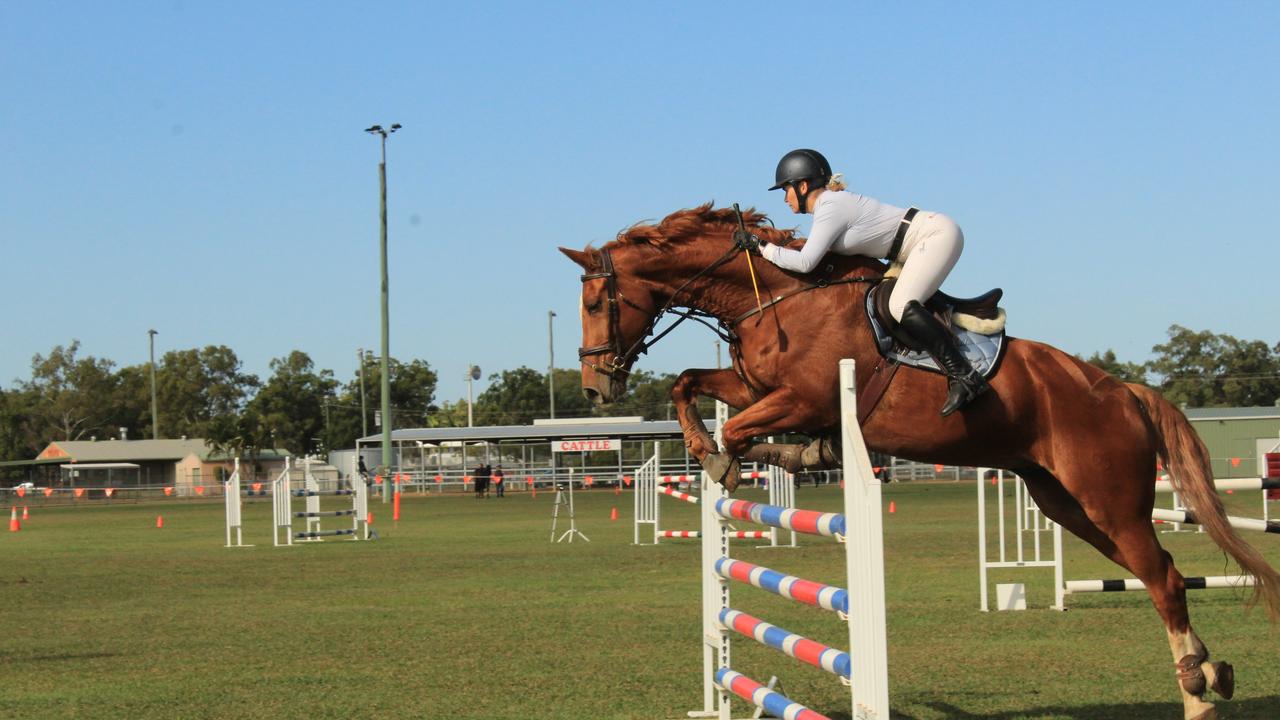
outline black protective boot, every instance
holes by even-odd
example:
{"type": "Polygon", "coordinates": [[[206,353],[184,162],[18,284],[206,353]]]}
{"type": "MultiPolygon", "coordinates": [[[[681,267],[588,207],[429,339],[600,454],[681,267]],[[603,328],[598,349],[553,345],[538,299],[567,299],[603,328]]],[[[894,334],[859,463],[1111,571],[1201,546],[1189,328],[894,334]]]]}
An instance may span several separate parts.
{"type": "Polygon", "coordinates": [[[931,356],[948,377],[948,395],[940,413],[945,417],[959,409],[976,397],[990,388],[986,380],[972,366],[956,344],[954,336],[936,317],[916,301],[909,301],[904,309],[900,323],[903,330],[919,343],[919,347],[912,349],[922,350],[931,356]]]}

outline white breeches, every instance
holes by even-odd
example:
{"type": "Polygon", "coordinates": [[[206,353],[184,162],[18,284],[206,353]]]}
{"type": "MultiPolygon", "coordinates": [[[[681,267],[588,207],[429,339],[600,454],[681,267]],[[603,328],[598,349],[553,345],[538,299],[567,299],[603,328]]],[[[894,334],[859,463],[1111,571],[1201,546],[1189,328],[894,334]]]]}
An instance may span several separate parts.
{"type": "Polygon", "coordinates": [[[899,257],[903,267],[889,300],[889,310],[895,320],[901,320],[902,313],[907,303],[913,300],[923,303],[937,291],[961,255],[964,242],[963,235],[958,225],[949,217],[940,213],[920,211],[914,219],[907,231],[899,257]]]}

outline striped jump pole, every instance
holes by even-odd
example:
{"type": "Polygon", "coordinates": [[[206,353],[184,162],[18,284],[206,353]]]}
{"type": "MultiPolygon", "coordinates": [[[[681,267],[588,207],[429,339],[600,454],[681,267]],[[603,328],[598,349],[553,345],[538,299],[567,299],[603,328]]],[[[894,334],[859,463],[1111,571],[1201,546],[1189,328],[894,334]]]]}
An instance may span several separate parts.
{"type": "MultiPolygon", "coordinates": [[[[1236,529],[1276,534],[1280,532],[1280,521],[1269,521],[1229,516],[1227,518],[1229,525],[1236,529]]],[[[1152,516],[1153,520],[1160,520],[1185,524],[1200,525],[1199,521],[1193,513],[1189,511],[1157,509],[1153,509],[1152,516]]]]}
{"type": "MultiPolygon", "coordinates": [[[[880,483],[872,473],[869,455],[856,420],[856,396],[853,360],[842,360],[840,366],[844,500],[844,513],[825,513],[729,499],[722,488],[704,475],[702,509],[704,693],[704,710],[689,715],[730,720],[730,695],[735,695],[779,718],[819,720],[826,717],[732,670],[730,632],[736,632],[848,681],[850,717],[859,720],[889,720],[884,593],[883,525],[880,483]],[[824,585],[731,558],[729,554],[730,519],[832,538],[844,543],[849,590],[824,585]],[[736,580],[818,608],[837,612],[846,623],[850,653],[829,647],[733,609],[730,605],[730,580],[736,580]]],[[[717,404],[718,428],[728,419],[717,404]]]]}
{"type": "MultiPolygon", "coordinates": [[[[1146,589],[1144,584],[1136,578],[1111,580],[1075,580],[1065,582],[1065,592],[1069,594],[1079,593],[1141,591],[1146,589]]],[[[1241,588],[1254,586],[1254,577],[1242,575],[1232,576],[1184,577],[1185,588],[1189,590],[1197,589],[1241,588]]]]}
{"type": "Polygon", "coordinates": [[[303,462],[303,487],[297,490],[291,487],[291,460],[286,458],[285,468],[272,485],[274,525],[273,542],[276,546],[290,546],[297,540],[319,542],[328,537],[348,537],[353,540],[368,540],[370,532],[368,522],[368,486],[355,467],[356,459],[352,458],[351,488],[322,489],[317,478],[312,474],[308,460],[303,462]],[[320,499],[326,496],[349,498],[350,507],[334,510],[320,510],[320,499]],[[338,518],[351,517],[351,527],[324,531],[321,526],[322,518],[338,518]],[[298,512],[292,511],[292,499],[296,497],[305,499],[305,511],[298,512]],[[305,529],[294,532],[293,519],[305,520],[305,529]]]}

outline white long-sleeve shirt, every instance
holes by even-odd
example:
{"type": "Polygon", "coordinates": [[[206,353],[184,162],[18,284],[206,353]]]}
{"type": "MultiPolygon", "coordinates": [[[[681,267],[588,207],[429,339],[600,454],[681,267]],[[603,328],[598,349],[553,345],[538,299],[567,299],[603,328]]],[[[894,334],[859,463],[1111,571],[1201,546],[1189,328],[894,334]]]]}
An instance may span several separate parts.
{"type": "Polygon", "coordinates": [[[828,252],[844,255],[860,255],[876,258],[886,258],[895,234],[907,210],[880,202],[869,197],[845,191],[828,190],[819,197],[813,210],[814,218],[811,230],[803,248],[797,251],[765,243],[761,248],[764,257],[783,269],[806,273],[814,269],[828,252]]]}

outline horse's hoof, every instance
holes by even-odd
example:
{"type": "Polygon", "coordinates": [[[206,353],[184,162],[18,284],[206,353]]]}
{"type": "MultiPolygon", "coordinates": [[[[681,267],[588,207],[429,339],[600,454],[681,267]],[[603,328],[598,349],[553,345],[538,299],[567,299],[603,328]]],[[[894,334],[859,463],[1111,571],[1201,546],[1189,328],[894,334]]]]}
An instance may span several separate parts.
{"type": "Polygon", "coordinates": [[[732,457],[724,453],[710,453],[703,459],[702,464],[704,469],[714,481],[720,483],[728,493],[734,492],[738,486],[740,478],[739,462],[736,457],[732,457]]]}
{"type": "Polygon", "coordinates": [[[1234,693],[1234,671],[1233,666],[1228,663],[1221,661],[1209,663],[1212,669],[1215,677],[1210,687],[1223,699],[1230,700],[1234,693]]]}

